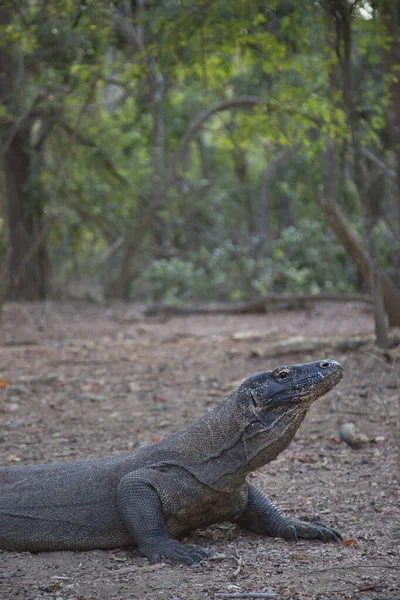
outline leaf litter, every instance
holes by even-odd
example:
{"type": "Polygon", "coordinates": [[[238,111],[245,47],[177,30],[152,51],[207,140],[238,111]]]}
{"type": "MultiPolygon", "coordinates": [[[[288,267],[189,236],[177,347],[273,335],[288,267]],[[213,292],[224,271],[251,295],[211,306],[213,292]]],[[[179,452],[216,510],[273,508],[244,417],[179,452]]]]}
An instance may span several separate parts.
{"type": "MultiPolygon", "coordinates": [[[[313,406],[290,447],[274,461],[250,477],[286,514],[323,522],[341,531],[345,540],[338,545],[301,540],[296,543],[262,537],[231,525],[218,525],[188,534],[187,541],[207,546],[218,560],[206,561],[196,568],[162,563],[152,566],[134,549],[94,550],[89,552],[15,553],[0,551],[0,599],[22,600],[61,597],[65,600],[127,600],[133,597],[172,600],[212,600],[224,594],[275,594],[278,598],[300,600],[311,598],[374,600],[399,597],[400,494],[396,479],[396,448],[386,412],[397,415],[398,392],[391,370],[361,349],[336,351],[330,356],[344,363],[345,379],[341,386],[313,406]],[[371,442],[355,449],[340,440],[339,428],[349,420],[349,410],[355,425],[371,442]],[[385,400],[386,410],[381,407],[374,385],[385,400]]],[[[227,315],[176,317],[160,324],[156,319],[139,317],[125,323],[121,306],[63,305],[48,303],[44,312],[40,305],[7,304],[7,318],[0,323],[0,336],[4,343],[0,348],[0,464],[24,465],[76,460],[116,454],[156,440],[201,416],[251,373],[284,364],[325,358],[324,350],[296,352],[275,357],[267,356],[269,344],[305,334],[311,338],[325,336],[327,323],[334,323],[337,335],[372,334],[373,316],[358,305],[329,304],[313,310],[239,316],[227,315]],[[40,329],[35,327],[37,314],[45,314],[46,326],[40,329]],[[258,344],[265,344],[265,351],[253,356],[254,337],[258,344]],[[20,319],[20,311],[29,312],[30,319],[20,319]],[[17,390],[23,384],[24,394],[17,390]]]]}

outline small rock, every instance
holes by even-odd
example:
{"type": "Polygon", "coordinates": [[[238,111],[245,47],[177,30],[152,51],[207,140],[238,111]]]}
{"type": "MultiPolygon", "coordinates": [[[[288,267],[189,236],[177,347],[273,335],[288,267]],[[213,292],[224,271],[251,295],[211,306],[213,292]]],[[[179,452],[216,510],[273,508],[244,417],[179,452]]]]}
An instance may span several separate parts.
{"type": "Polygon", "coordinates": [[[353,448],[359,448],[364,446],[370,442],[369,438],[363,433],[356,429],[355,425],[352,423],[346,423],[341,426],[339,431],[340,439],[353,448]]]}
{"type": "Polygon", "coordinates": [[[140,385],[137,381],[132,381],[128,383],[128,385],[129,391],[132,393],[137,393],[141,390],[140,385]]]}

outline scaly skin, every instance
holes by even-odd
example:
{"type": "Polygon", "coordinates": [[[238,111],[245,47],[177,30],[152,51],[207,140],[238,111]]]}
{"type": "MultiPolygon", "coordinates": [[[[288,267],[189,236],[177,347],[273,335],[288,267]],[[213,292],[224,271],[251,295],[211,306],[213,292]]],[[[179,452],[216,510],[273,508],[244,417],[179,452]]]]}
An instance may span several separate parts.
{"type": "Polygon", "coordinates": [[[330,528],[285,517],[260,490],[246,482],[246,476],[272,460],[288,446],[312,402],[332,389],[342,378],[342,367],[331,359],[265,371],[252,376],[211,411],[185,429],[172,434],[157,443],[114,457],[65,464],[0,468],[0,548],[21,551],[80,550],[136,545],[149,560],[156,562],[164,558],[189,564],[198,562],[209,555],[206,549],[190,544],[182,544],[174,538],[190,530],[226,520],[234,522],[257,533],[294,540],[300,537],[325,541],[340,539],[340,534],[330,528]]]}

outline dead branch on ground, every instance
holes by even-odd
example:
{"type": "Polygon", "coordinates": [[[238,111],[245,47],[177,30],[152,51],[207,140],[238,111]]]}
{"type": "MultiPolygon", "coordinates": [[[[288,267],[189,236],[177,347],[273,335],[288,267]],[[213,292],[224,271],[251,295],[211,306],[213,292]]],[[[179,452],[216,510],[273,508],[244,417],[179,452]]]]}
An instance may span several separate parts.
{"type": "Polygon", "coordinates": [[[354,295],[326,294],[315,295],[311,294],[283,295],[277,294],[272,294],[250,302],[228,303],[212,303],[179,305],[165,304],[161,303],[148,305],[144,311],[144,316],[174,316],[203,314],[207,315],[212,314],[251,314],[264,313],[274,310],[285,310],[306,308],[310,304],[316,304],[320,302],[359,302],[370,303],[371,299],[367,296],[354,295]]]}
{"type": "MultiPolygon", "coordinates": [[[[251,356],[259,358],[275,357],[281,355],[297,353],[312,352],[321,350],[334,349],[335,351],[344,352],[355,350],[374,344],[375,340],[375,335],[371,333],[366,335],[354,335],[350,337],[315,337],[313,338],[299,335],[291,337],[285,340],[282,340],[274,344],[263,344],[252,349],[251,356]]],[[[389,332],[389,346],[394,347],[400,343],[400,331],[396,330],[389,332]]]]}

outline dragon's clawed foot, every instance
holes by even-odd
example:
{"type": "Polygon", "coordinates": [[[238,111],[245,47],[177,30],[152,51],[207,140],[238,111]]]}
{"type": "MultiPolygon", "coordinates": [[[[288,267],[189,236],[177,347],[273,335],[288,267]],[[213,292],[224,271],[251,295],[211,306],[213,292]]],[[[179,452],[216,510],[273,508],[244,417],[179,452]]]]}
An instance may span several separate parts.
{"type": "Polygon", "coordinates": [[[290,539],[302,538],[309,539],[318,539],[325,542],[332,541],[339,542],[342,538],[341,534],[335,530],[331,528],[320,525],[322,524],[309,522],[293,519],[292,522],[292,526],[295,530],[295,537],[290,539]]]}
{"type": "Polygon", "coordinates": [[[164,559],[170,560],[176,562],[181,562],[190,565],[197,563],[205,559],[209,556],[209,551],[202,547],[192,544],[183,544],[173,539],[163,542],[155,548],[148,547],[144,548],[142,546],[141,550],[152,563],[156,563],[164,559]]]}

